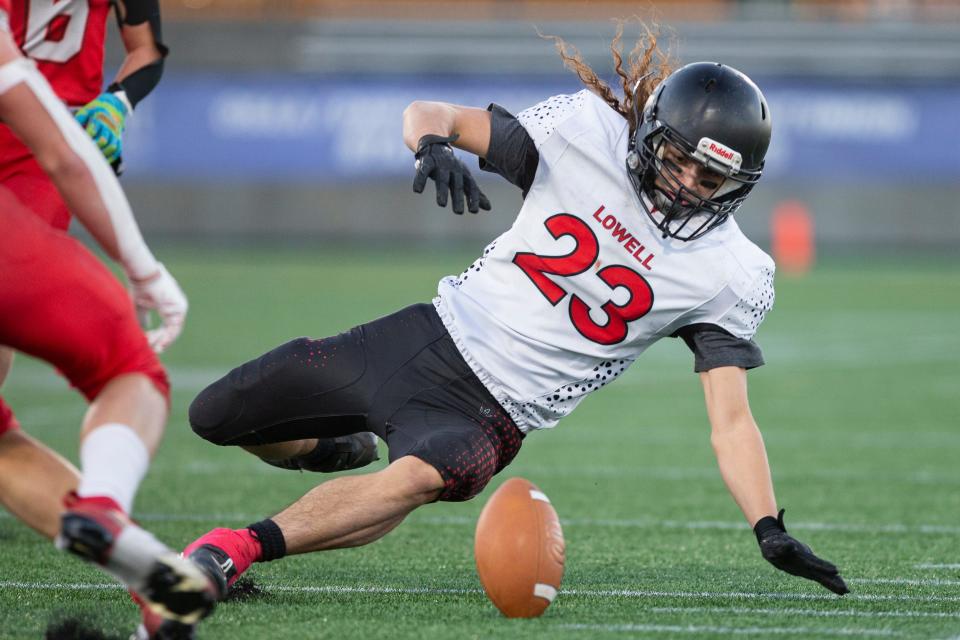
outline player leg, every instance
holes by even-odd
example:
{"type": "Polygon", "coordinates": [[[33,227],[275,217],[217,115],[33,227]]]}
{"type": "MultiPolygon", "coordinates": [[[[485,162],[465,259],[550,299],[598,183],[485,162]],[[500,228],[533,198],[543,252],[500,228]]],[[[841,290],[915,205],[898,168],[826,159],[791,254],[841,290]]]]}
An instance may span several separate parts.
{"type": "MultiPolygon", "coordinates": [[[[316,487],[273,519],[266,519],[242,529],[217,528],[203,535],[185,548],[182,553],[219,579],[220,591],[225,592],[252,564],[317,550],[360,546],[378,539],[400,524],[407,514],[419,506],[436,500],[445,485],[435,468],[412,456],[407,456],[374,473],[333,478],[316,487]]],[[[165,638],[192,638],[192,625],[162,619],[144,610],[143,620],[133,637],[137,640],[165,638]]]]}
{"type": "Polygon", "coordinates": [[[61,456],[22,431],[4,401],[0,397],[0,503],[18,519],[48,538],[53,539],[60,529],[60,517],[63,510],[63,497],[78,487],[79,473],[74,466],[61,456]]]}
{"type": "Polygon", "coordinates": [[[247,451],[254,454],[270,465],[285,469],[327,473],[361,468],[379,459],[376,434],[370,432],[361,432],[337,437],[313,438],[269,445],[253,445],[242,447],[247,451]]]}
{"type": "Polygon", "coordinates": [[[286,553],[290,555],[323,550],[361,546],[377,540],[397,526],[415,508],[434,501],[465,501],[480,493],[493,477],[513,459],[520,447],[522,436],[511,420],[471,375],[469,380],[456,380],[444,389],[432,389],[413,399],[394,415],[388,427],[391,463],[381,474],[341,478],[319,485],[298,501],[272,519],[282,533],[286,553]],[[476,406],[490,408],[490,415],[478,417],[463,414],[476,406]]]}
{"type": "MultiPolygon", "coordinates": [[[[360,362],[356,370],[381,372],[368,386],[376,391],[365,407],[370,426],[382,430],[389,447],[391,464],[380,473],[340,478],[319,485],[277,516],[240,530],[217,529],[195,541],[186,551],[202,554],[205,546],[222,560],[230,559],[233,580],[254,561],[267,560],[289,554],[364,545],[386,534],[416,507],[437,500],[466,500],[477,494],[518,452],[523,436],[510,418],[478,380],[460,354],[433,310],[415,307],[363,327],[357,350],[349,351],[345,364],[360,362]]],[[[235,382],[240,385],[250,376],[240,376],[235,382]]]]}
{"type": "Polygon", "coordinates": [[[195,565],[182,559],[128,518],[133,498],[159,440],[167,413],[167,383],[165,373],[136,323],[133,307],[124,288],[92,254],[63,232],[56,231],[0,192],[0,269],[6,276],[0,280],[0,342],[55,364],[92,403],[83,424],[80,455],[82,472],[76,496],[70,499],[61,518],[58,545],[98,565],[144,595],[167,615],[195,620],[209,611],[215,598],[210,580],[195,565]]]}
{"type": "Polygon", "coordinates": [[[357,336],[354,331],[323,339],[298,338],[238,367],[202,391],[191,404],[188,416],[195,433],[214,444],[240,446],[272,465],[287,469],[329,472],[360,468],[378,459],[376,435],[365,428],[366,398],[362,355],[357,336]]]}
{"type": "Polygon", "coordinates": [[[215,529],[196,540],[183,552],[206,566],[221,568],[225,584],[230,585],[255,562],[269,561],[288,555],[365,545],[387,534],[417,507],[438,500],[465,501],[478,494],[494,475],[511,461],[519,448],[522,436],[501,408],[483,421],[446,411],[428,412],[418,403],[413,403],[391,427],[388,435],[392,463],[378,473],[337,478],[317,486],[292,505],[274,517],[237,530],[215,529]]]}
{"type": "MultiPolygon", "coordinates": [[[[270,352],[276,356],[251,362],[230,373],[230,385],[211,395],[204,391],[191,408],[191,421],[196,431],[214,441],[251,445],[309,437],[311,428],[323,428],[322,416],[337,413],[345,422],[339,426],[349,429],[351,419],[371,429],[388,442],[391,464],[377,473],[335,478],[316,487],[278,515],[241,529],[216,528],[189,544],[183,553],[209,569],[228,587],[255,562],[270,561],[287,555],[365,545],[387,534],[417,507],[438,500],[466,500],[480,492],[493,475],[514,459],[524,436],[469,369],[431,305],[416,305],[323,342],[316,370],[298,348],[270,352]],[[286,363],[307,362],[311,371],[323,370],[324,354],[337,377],[278,374],[286,363]],[[263,385],[273,388],[273,392],[243,395],[244,402],[221,401],[231,393],[249,392],[263,385]]],[[[147,615],[138,637],[148,637],[157,628],[147,615]]]]}
{"type": "MultiPolygon", "coordinates": [[[[51,540],[60,529],[60,515],[63,510],[62,497],[77,488],[80,473],[70,462],[21,430],[9,407],[0,399],[0,503],[23,522],[51,540]]],[[[4,148],[0,178],[0,183],[29,202],[33,213],[57,228],[66,229],[70,219],[69,211],[46,174],[35,161],[30,151],[4,127],[0,133],[0,145],[4,148]]],[[[0,346],[0,387],[4,383],[12,368],[14,351],[7,346],[0,346]]]]}

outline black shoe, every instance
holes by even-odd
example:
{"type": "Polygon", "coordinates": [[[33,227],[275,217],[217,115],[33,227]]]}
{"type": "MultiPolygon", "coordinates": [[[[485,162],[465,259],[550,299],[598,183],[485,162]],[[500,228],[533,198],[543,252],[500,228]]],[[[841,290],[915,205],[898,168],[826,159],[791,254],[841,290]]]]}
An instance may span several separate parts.
{"type": "Polygon", "coordinates": [[[327,473],[361,468],[379,459],[376,434],[370,432],[361,432],[340,437],[320,438],[316,447],[309,453],[299,456],[282,460],[263,460],[269,464],[284,469],[327,473]]]}
{"type": "Polygon", "coordinates": [[[140,595],[149,609],[163,617],[187,623],[193,623],[209,615],[217,601],[216,587],[200,567],[171,550],[151,534],[131,521],[127,515],[93,499],[87,499],[70,496],[67,501],[67,509],[61,518],[61,530],[55,540],[56,546],[100,567],[140,595]]]}
{"type": "MultiPolygon", "coordinates": [[[[187,558],[206,575],[212,587],[210,591],[218,601],[223,600],[227,594],[229,581],[236,573],[233,561],[224,551],[212,545],[206,544],[197,548],[187,558]]],[[[149,609],[141,599],[135,598],[142,610],[142,621],[129,640],[195,640],[197,621],[189,623],[161,617],[149,609]]]]}

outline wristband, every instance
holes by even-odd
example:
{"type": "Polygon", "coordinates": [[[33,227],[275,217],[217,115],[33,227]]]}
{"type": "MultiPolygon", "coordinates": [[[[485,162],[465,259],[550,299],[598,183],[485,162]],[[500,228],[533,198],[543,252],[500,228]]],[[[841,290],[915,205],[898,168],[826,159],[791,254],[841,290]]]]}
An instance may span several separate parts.
{"type": "Polygon", "coordinates": [[[780,533],[787,533],[783,521],[783,516],[785,509],[781,509],[776,518],[770,516],[766,516],[762,518],[755,524],[753,529],[759,543],[771,534],[780,533]]]}
{"type": "Polygon", "coordinates": [[[451,142],[455,142],[459,138],[459,134],[455,133],[449,136],[442,136],[435,134],[429,134],[422,136],[418,142],[417,148],[414,155],[418,157],[430,144],[442,143],[449,146],[451,142]]]}

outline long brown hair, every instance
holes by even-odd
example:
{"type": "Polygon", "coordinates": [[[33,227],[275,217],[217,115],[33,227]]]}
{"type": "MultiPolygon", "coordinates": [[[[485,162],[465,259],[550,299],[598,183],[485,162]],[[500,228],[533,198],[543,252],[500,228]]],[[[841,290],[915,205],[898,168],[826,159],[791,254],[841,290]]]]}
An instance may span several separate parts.
{"type": "Polygon", "coordinates": [[[671,53],[658,47],[659,26],[655,24],[652,28],[639,18],[617,20],[616,33],[610,46],[615,72],[620,79],[623,97],[618,97],[613,89],[597,75],[595,71],[583,60],[579,51],[558,36],[539,34],[544,38],[553,41],[566,67],[576,73],[585,86],[599,96],[612,108],[628,120],[631,134],[635,131],[637,124],[634,115],[634,99],[638,110],[642,109],[648,98],[658,84],[674,70],[676,64],[671,53]],[[636,21],[642,33],[624,61],[622,40],[625,24],[636,21]],[[634,94],[638,80],[639,86],[634,94]]]}

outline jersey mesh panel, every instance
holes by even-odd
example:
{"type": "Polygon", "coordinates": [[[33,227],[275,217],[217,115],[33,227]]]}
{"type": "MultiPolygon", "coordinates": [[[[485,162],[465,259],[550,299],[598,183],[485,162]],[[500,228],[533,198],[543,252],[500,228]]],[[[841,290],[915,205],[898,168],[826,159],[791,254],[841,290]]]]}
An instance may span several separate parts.
{"type": "Polygon", "coordinates": [[[585,91],[581,91],[576,94],[554,96],[519,113],[517,119],[528,132],[538,148],[566,117],[579,111],[585,98],[585,91]]]}

